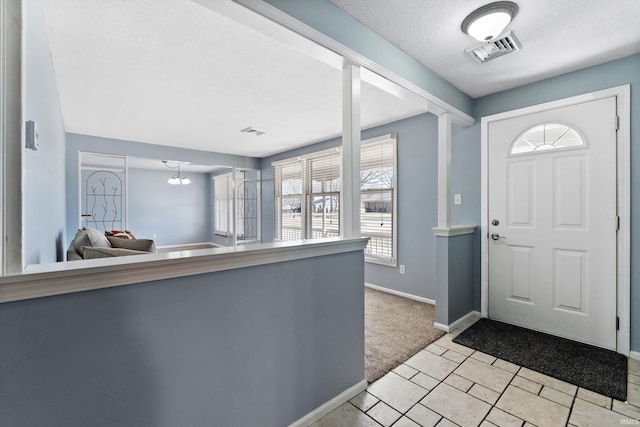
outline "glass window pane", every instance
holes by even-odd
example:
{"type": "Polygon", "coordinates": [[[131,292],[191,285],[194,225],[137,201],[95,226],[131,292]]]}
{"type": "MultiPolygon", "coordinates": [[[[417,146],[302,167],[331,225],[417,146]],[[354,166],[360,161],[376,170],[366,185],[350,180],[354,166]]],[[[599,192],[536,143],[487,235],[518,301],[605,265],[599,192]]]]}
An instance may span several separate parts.
{"type": "Polygon", "coordinates": [[[281,240],[298,240],[302,239],[302,229],[301,225],[302,223],[301,212],[302,200],[300,196],[294,197],[288,196],[286,197],[282,197],[280,201],[281,223],[281,240]]]}
{"type": "Polygon", "coordinates": [[[548,150],[572,148],[573,147],[581,147],[587,145],[576,131],[568,126],[560,124],[550,123],[536,126],[526,131],[516,139],[511,149],[511,154],[518,154],[539,152],[548,150]]]}
{"type": "Polygon", "coordinates": [[[340,230],[339,193],[332,195],[315,196],[311,197],[311,238],[336,237],[340,235],[340,230]]]}

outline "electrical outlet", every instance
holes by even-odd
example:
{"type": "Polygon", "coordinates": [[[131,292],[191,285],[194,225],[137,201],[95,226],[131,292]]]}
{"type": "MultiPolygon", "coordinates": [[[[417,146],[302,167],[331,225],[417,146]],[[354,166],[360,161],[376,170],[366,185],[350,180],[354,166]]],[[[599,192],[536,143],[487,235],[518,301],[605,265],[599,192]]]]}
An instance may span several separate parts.
{"type": "Polygon", "coordinates": [[[156,233],[153,233],[152,238],[154,240],[156,240],[157,236],[156,233]]]}
{"type": "Polygon", "coordinates": [[[399,268],[399,273],[401,274],[405,274],[405,265],[400,265],[399,268]]]}
{"type": "Polygon", "coordinates": [[[455,194],[454,197],[454,204],[457,205],[461,205],[462,201],[461,200],[461,194],[455,194]]]}

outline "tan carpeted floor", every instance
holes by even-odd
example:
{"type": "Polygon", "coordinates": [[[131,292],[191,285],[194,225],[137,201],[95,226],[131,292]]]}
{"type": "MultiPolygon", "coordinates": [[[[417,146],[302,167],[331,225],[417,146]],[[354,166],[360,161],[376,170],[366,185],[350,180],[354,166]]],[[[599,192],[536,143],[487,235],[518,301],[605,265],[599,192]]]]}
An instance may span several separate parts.
{"type": "Polygon", "coordinates": [[[443,336],[444,332],[437,330],[433,327],[435,319],[435,309],[433,305],[374,290],[369,288],[365,288],[365,367],[366,379],[370,383],[381,377],[386,373],[395,368],[432,342],[443,336]]]}

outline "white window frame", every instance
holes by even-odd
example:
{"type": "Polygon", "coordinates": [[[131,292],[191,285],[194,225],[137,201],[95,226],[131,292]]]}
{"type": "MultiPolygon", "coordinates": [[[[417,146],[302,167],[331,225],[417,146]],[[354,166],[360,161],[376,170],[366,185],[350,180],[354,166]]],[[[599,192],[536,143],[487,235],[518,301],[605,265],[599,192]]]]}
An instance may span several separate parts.
{"type": "MultiPolygon", "coordinates": [[[[301,170],[302,187],[301,202],[301,238],[310,238],[311,219],[307,201],[314,195],[311,191],[308,173],[307,162],[312,159],[322,157],[338,151],[340,164],[342,164],[342,151],[341,147],[337,147],[314,152],[304,155],[277,161],[272,163],[274,170],[274,240],[278,240],[282,233],[281,182],[279,168],[299,163],[301,170]]],[[[373,144],[393,140],[393,185],[391,189],[392,195],[392,256],[389,258],[367,255],[365,249],[365,262],[392,267],[397,267],[398,252],[397,231],[397,221],[398,211],[397,204],[398,184],[397,133],[392,133],[362,141],[362,148],[368,144],[373,144]]],[[[362,202],[357,206],[361,211],[361,221],[364,213],[362,202]]],[[[340,167],[340,173],[341,187],[343,182],[343,171],[340,167]]],[[[341,236],[343,233],[343,223],[339,227],[341,236]]],[[[339,194],[342,195],[342,187],[339,194]]]]}
{"type": "MultiPolygon", "coordinates": [[[[281,177],[279,173],[279,168],[295,164],[299,164],[301,169],[302,191],[300,195],[301,201],[301,224],[300,233],[302,239],[311,239],[312,223],[311,213],[308,207],[310,198],[314,196],[312,192],[308,167],[308,162],[314,159],[337,153],[338,157],[337,161],[339,166],[341,183],[342,181],[342,158],[341,149],[338,147],[313,152],[305,155],[273,162],[274,172],[274,240],[281,240],[276,237],[282,235],[282,214],[280,198],[283,197],[281,193],[281,177]]],[[[339,224],[340,235],[342,235],[342,224],[339,224]]],[[[341,192],[340,190],[337,195],[340,196],[341,192]]]]}
{"type": "MultiPolygon", "coordinates": [[[[361,144],[364,149],[366,145],[385,142],[389,140],[393,140],[393,169],[392,203],[392,254],[391,258],[385,258],[376,256],[368,255],[365,247],[365,262],[393,267],[397,267],[397,263],[398,257],[397,253],[398,249],[397,236],[397,217],[398,211],[397,206],[398,182],[397,178],[398,172],[397,149],[397,133],[392,133],[365,140],[361,144]]],[[[362,217],[361,219],[361,233],[362,237],[367,237],[362,232],[362,217]]],[[[361,214],[364,214],[364,209],[361,202],[361,214]]],[[[361,196],[364,190],[361,187],[361,196]]]]}
{"type": "MultiPolygon", "coordinates": [[[[307,190],[305,187],[305,170],[304,159],[297,157],[284,160],[273,162],[271,167],[274,167],[274,240],[283,241],[287,239],[282,239],[282,228],[283,224],[282,213],[282,203],[281,199],[284,197],[282,193],[282,177],[280,171],[282,167],[292,166],[296,164],[300,164],[301,189],[300,196],[300,235],[302,240],[306,234],[305,225],[306,210],[304,201],[307,190]]],[[[295,197],[295,195],[286,195],[289,197],[295,197]]]]}

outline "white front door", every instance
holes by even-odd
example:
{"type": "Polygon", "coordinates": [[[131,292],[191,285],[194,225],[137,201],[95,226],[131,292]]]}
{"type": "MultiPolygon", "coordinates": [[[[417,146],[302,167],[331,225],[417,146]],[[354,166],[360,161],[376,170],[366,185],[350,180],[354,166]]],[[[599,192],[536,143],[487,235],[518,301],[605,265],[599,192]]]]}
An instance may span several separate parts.
{"type": "Polygon", "coordinates": [[[617,246],[616,147],[616,98],[613,97],[488,123],[488,162],[489,298],[488,313],[490,318],[611,349],[616,349],[616,250],[617,246]]]}

